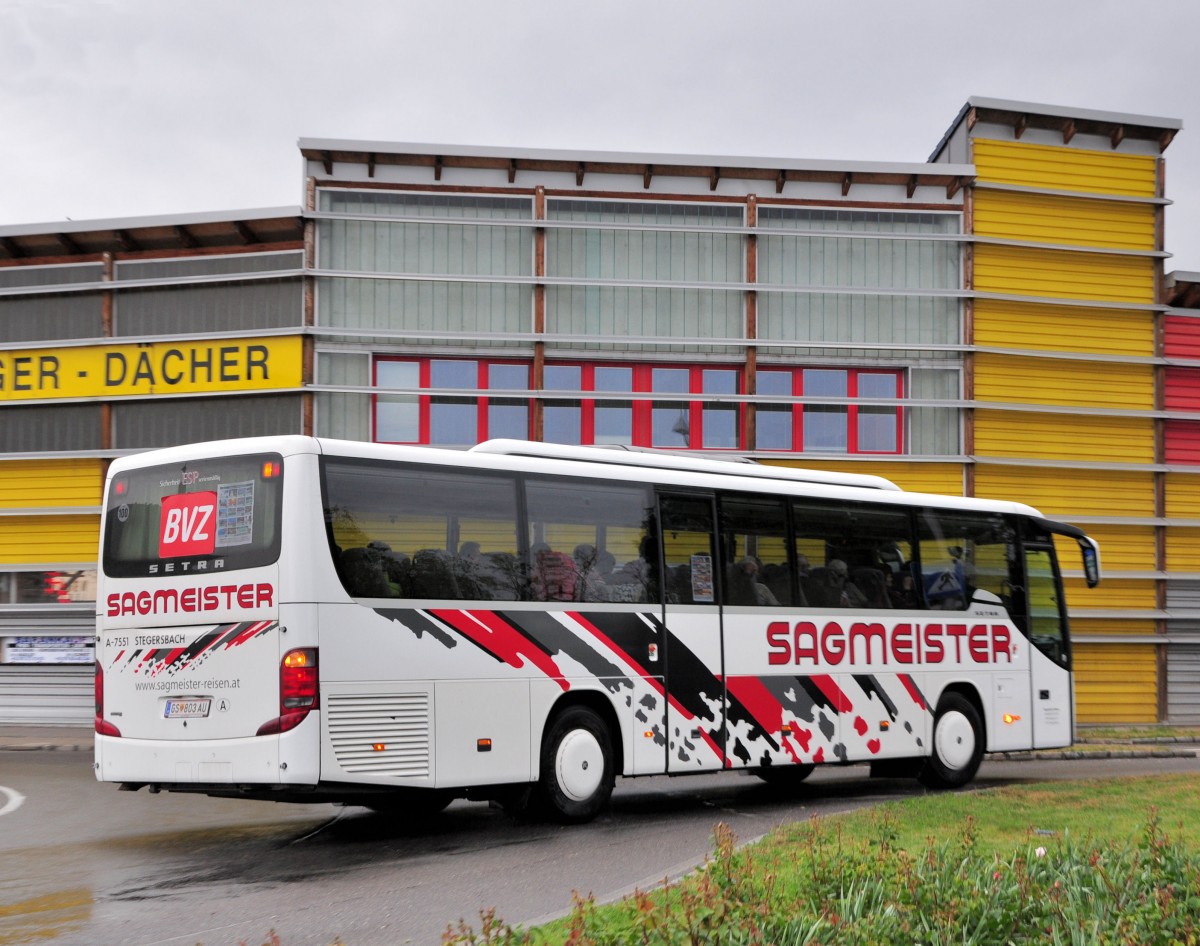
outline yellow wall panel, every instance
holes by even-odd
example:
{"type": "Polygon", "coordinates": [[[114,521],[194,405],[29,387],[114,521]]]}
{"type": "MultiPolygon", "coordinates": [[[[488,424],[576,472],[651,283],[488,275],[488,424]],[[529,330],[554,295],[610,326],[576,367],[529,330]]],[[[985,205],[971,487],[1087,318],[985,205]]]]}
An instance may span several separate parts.
{"type": "MultiPolygon", "coordinates": [[[[1107,571],[1155,571],[1155,534],[1152,526],[1120,526],[1100,524],[1087,524],[1084,528],[1088,535],[1100,544],[1102,574],[1107,571]]],[[[1056,547],[1059,560],[1066,570],[1080,570],[1080,554],[1077,543],[1068,538],[1056,538],[1056,547]]],[[[1075,607],[1086,607],[1085,600],[1070,599],[1075,607]]]]}
{"type": "Polygon", "coordinates": [[[1186,519],[1200,519],[1200,475],[1170,473],[1165,475],[1165,513],[1169,518],[1186,519]]]}
{"type": "MultiPolygon", "coordinates": [[[[1075,470],[997,466],[984,465],[977,466],[975,478],[975,495],[982,498],[1016,500],[1030,504],[1051,518],[1068,518],[1072,516],[1111,516],[1117,508],[1122,516],[1154,516],[1154,478],[1151,472],[1075,470]]],[[[1066,567],[1077,567],[1073,559],[1066,567]]]]}
{"type": "MultiPolygon", "coordinates": [[[[1156,588],[1154,580],[1105,579],[1097,587],[1089,589],[1083,579],[1068,578],[1063,581],[1069,607],[1084,609],[1094,609],[1105,608],[1117,610],[1130,609],[1141,609],[1152,610],[1156,608],[1156,588]]],[[[1065,570],[1079,569],[1079,556],[1065,550],[1059,564],[1065,570]]],[[[1127,634],[1131,633],[1125,621],[1112,621],[1108,625],[1104,632],[1127,634]]]]}
{"type": "Polygon", "coordinates": [[[962,496],[964,492],[963,471],[962,465],[957,463],[907,463],[836,461],[822,460],[817,463],[793,462],[768,462],[769,464],[786,467],[813,468],[829,471],[880,476],[890,480],[906,491],[935,493],[945,495],[962,496]]]}
{"type": "Polygon", "coordinates": [[[1200,572],[1200,529],[1194,528],[1168,526],[1166,530],[1166,566],[1168,571],[1200,572]]]}
{"type": "Polygon", "coordinates": [[[983,347],[1011,348],[1149,357],[1155,355],[1153,313],[1143,310],[1127,310],[1017,302],[1005,300],[978,299],[974,307],[974,343],[983,347]]]}
{"type": "Polygon", "coordinates": [[[1067,251],[981,244],[975,247],[974,288],[979,291],[1016,295],[1058,298],[1073,298],[1149,305],[1155,301],[1155,258],[1121,256],[1099,253],[1080,253],[1067,251]]]}
{"type": "Polygon", "coordinates": [[[1088,406],[1108,406],[1126,409],[1152,410],[1154,406],[1154,366],[1053,360],[981,353],[975,358],[975,398],[986,401],[1088,406]]]}
{"type": "Polygon", "coordinates": [[[1150,645],[1089,643],[1074,645],[1074,662],[1076,705],[1076,722],[1081,723],[1154,723],[1157,718],[1157,675],[1155,647],[1150,645]]]}
{"type": "Polygon", "coordinates": [[[1155,250],[1156,230],[1154,205],[1111,201],[1099,199],[1062,197],[998,191],[980,190],[975,194],[973,230],[976,234],[1015,240],[1067,245],[1140,250],[1155,250]]]}
{"type": "Polygon", "coordinates": [[[978,409],[975,414],[975,453],[980,456],[1017,457],[1074,460],[1112,461],[1130,463],[1151,463],[1154,459],[1153,421],[1149,419],[1109,417],[1084,415],[1042,414],[1031,412],[978,409]]]}
{"type": "Polygon", "coordinates": [[[1153,156],[1129,154],[978,138],[972,140],[974,162],[979,180],[983,181],[1054,190],[1151,198],[1157,194],[1157,160],[1153,156]]]}
{"type": "Polygon", "coordinates": [[[70,562],[95,562],[98,556],[99,536],[99,516],[62,515],[58,516],[20,516],[0,517],[0,569],[5,565],[70,562]]]}
{"type": "Polygon", "coordinates": [[[1071,624],[1071,633],[1077,637],[1094,635],[1099,636],[1110,635],[1155,637],[1156,631],[1153,620],[1113,619],[1072,619],[1071,624]]]}
{"type": "Polygon", "coordinates": [[[99,459],[62,459],[58,460],[22,460],[0,461],[0,508],[16,508],[97,506],[101,504],[103,481],[103,466],[99,459]]]}

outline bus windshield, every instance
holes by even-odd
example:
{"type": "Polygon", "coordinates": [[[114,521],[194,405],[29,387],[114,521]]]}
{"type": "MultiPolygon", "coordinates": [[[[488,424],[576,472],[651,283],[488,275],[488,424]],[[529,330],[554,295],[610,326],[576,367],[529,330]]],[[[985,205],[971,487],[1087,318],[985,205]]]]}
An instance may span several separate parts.
{"type": "Polygon", "coordinates": [[[279,557],[282,486],[282,460],[278,454],[261,454],[185,462],[133,470],[116,477],[109,492],[103,548],[103,572],[112,577],[163,576],[261,566],[275,562],[279,557]]]}

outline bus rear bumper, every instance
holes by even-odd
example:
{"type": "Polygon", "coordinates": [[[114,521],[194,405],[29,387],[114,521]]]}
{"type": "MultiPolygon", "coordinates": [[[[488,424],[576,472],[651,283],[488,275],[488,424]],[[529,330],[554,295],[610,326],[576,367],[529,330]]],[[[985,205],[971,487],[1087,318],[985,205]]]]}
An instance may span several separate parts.
{"type": "Polygon", "coordinates": [[[286,734],[231,739],[186,741],[134,739],[97,734],[95,741],[96,780],[139,787],[143,785],[169,787],[173,790],[205,791],[221,787],[258,786],[265,790],[316,784],[320,778],[317,746],[307,747],[312,740],[300,731],[308,727],[302,726],[286,734]]]}

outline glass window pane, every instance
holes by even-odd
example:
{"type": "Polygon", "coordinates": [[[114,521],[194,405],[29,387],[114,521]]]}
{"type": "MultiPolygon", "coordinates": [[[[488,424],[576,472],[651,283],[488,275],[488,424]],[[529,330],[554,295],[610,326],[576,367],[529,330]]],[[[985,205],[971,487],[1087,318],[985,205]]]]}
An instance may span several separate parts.
{"type": "Polygon", "coordinates": [[[655,570],[657,555],[649,552],[648,526],[653,522],[651,493],[644,487],[583,482],[530,480],[527,485],[527,504],[529,515],[531,596],[534,600],[557,601],[604,601],[627,602],[658,600],[655,570]]]}
{"type": "MultiPolygon", "coordinates": [[[[665,402],[654,401],[652,408],[652,446],[682,448],[690,445],[690,405],[686,400],[665,402]]],[[[654,368],[652,372],[652,390],[656,393],[688,393],[690,389],[690,369],[654,368]]]]}
{"type": "Polygon", "coordinates": [[[756,448],[762,450],[791,450],[793,446],[793,417],[791,408],[759,405],[756,414],[756,448]]]}
{"type": "MultiPolygon", "coordinates": [[[[848,451],[848,408],[841,405],[809,405],[804,408],[803,416],[804,446],[805,451],[844,452],[848,451]]],[[[848,372],[843,370],[809,369],[803,372],[804,395],[808,396],[845,397],[848,392],[848,372]]]]}
{"type": "Polygon", "coordinates": [[[575,365],[546,365],[544,369],[544,378],[543,385],[545,390],[578,392],[582,390],[582,367],[575,365]]]}
{"type": "Polygon", "coordinates": [[[518,567],[516,487],[514,478],[500,475],[450,472],[412,467],[398,467],[333,457],[325,461],[331,549],[338,572],[348,592],[355,597],[402,597],[420,599],[517,599],[523,595],[522,570],[518,567]]]}
{"type": "Polygon", "coordinates": [[[474,400],[462,398],[437,398],[431,400],[429,443],[435,445],[473,445],[478,442],[478,407],[474,400]]]}
{"type": "Polygon", "coordinates": [[[723,599],[725,604],[737,606],[778,606],[798,603],[793,591],[791,560],[787,543],[787,522],[786,511],[782,501],[743,497],[725,497],[721,503],[721,514],[724,586],[723,599]]]}
{"type": "MultiPolygon", "coordinates": [[[[734,449],[740,446],[739,429],[739,407],[737,403],[732,402],[724,404],[706,405],[703,409],[703,448],[734,449]]],[[[737,370],[722,369],[704,369],[702,373],[702,389],[705,394],[738,394],[738,374],[737,370]]]]}
{"type": "Polygon", "coordinates": [[[919,590],[913,570],[910,517],[908,510],[797,500],[793,504],[796,540],[794,559],[799,575],[799,602],[815,608],[914,608],[919,606],[919,590]]]}
{"type": "Polygon", "coordinates": [[[431,360],[430,365],[430,388],[462,388],[475,389],[478,385],[478,365],[474,361],[440,360],[431,360]]]}
{"type": "Polygon", "coordinates": [[[581,402],[577,400],[567,401],[551,401],[547,400],[543,410],[543,438],[545,442],[573,445],[582,444],[582,411],[581,402]]]}
{"type": "Polygon", "coordinates": [[[898,444],[897,412],[895,408],[863,406],[859,408],[857,422],[858,450],[865,452],[896,452],[898,444]]]}
{"type": "Polygon", "coordinates": [[[1014,571],[1017,561],[1015,534],[1004,518],[993,514],[977,514],[927,510],[918,517],[918,535],[920,544],[921,582],[928,606],[935,609],[962,610],[969,608],[975,589],[983,589],[1006,603],[1011,586],[1020,583],[1019,574],[1014,571]]]}
{"type": "MultiPolygon", "coordinates": [[[[375,440],[387,442],[420,442],[419,419],[419,397],[415,395],[379,395],[376,399],[375,419],[376,425],[375,440]]],[[[376,365],[376,385],[382,388],[419,388],[420,365],[416,362],[390,361],[378,361],[376,365]]]]}
{"type": "MultiPolygon", "coordinates": [[[[791,450],[793,446],[793,406],[761,404],[756,407],[756,448],[770,450],[791,450]]],[[[759,370],[756,375],[757,394],[769,396],[792,396],[793,373],[789,371],[773,370],[759,370]]]]}
{"type": "Polygon", "coordinates": [[[529,439],[529,411],[528,402],[521,400],[512,400],[491,398],[488,405],[488,429],[487,434],[488,438],[529,439]]]}
{"type": "MultiPolygon", "coordinates": [[[[859,450],[870,452],[895,452],[898,448],[898,408],[866,405],[858,409],[857,433],[859,450]]],[[[858,397],[863,398],[894,398],[898,396],[898,375],[891,373],[879,373],[863,372],[858,375],[858,397]]]]}
{"type": "Polygon", "coordinates": [[[519,390],[523,391],[529,389],[529,378],[530,366],[521,364],[490,364],[488,368],[488,390],[519,390]]]}
{"type": "MultiPolygon", "coordinates": [[[[596,400],[594,408],[594,444],[633,445],[633,405],[632,401],[596,400]]],[[[594,368],[593,389],[598,392],[630,393],[633,389],[633,369],[625,367],[601,367],[594,368]]]]}

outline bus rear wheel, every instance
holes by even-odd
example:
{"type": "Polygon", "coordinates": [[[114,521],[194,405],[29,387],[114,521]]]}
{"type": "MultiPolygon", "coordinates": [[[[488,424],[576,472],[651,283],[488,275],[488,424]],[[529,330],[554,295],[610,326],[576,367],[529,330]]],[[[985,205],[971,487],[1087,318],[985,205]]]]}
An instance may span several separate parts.
{"type": "Polygon", "coordinates": [[[984,752],[984,739],[982,723],[975,707],[967,698],[957,693],[948,693],[940,701],[934,723],[931,755],[926,761],[918,777],[922,784],[935,789],[957,788],[969,783],[978,771],[984,752]]]}
{"type": "Polygon", "coordinates": [[[540,776],[534,790],[533,807],[549,819],[563,823],[582,823],[592,820],[610,800],[615,778],[611,735],[605,722],[592,708],[575,706],[565,710],[554,719],[543,740],[540,764],[540,776]]]}

